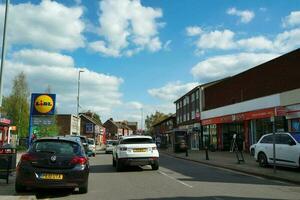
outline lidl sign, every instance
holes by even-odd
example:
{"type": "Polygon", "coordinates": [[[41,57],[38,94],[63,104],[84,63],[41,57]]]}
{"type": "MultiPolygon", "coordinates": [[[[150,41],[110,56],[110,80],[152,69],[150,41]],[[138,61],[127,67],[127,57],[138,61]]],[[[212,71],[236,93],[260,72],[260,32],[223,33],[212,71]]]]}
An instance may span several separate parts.
{"type": "Polygon", "coordinates": [[[54,94],[41,94],[33,93],[32,96],[31,101],[32,115],[53,115],[55,110],[55,103],[56,95],[54,94]]]}

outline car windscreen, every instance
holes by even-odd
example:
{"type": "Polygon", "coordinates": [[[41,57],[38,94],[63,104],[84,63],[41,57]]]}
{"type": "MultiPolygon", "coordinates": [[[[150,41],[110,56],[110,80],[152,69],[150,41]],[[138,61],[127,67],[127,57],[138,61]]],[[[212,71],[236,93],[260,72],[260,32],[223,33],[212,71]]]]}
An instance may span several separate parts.
{"type": "Polygon", "coordinates": [[[300,133],[291,133],[292,137],[299,143],[300,143],[300,133]]]}
{"type": "Polygon", "coordinates": [[[107,144],[112,144],[114,142],[112,141],[107,141],[107,144]]]}
{"type": "Polygon", "coordinates": [[[152,139],[148,138],[129,138],[131,139],[127,139],[121,140],[120,144],[149,144],[154,143],[152,139]]]}
{"type": "Polygon", "coordinates": [[[93,145],[94,145],[94,140],[88,140],[88,144],[93,145]]]}
{"type": "Polygon", "coordinates": [[[82,137],[80,137],[80,141],[81,139],[82,144],[87,144],[88,143],[86,138],[82,137]]]}
{"type": "Polygon", "coordinates": [[[38,141],[34,143],[31,149],[31,152],[44,153],[51,153],[69,155],[79,155],[81,154],[81,150],[80,145],[74,142],[62,141],[51,141],[45,140],[47,141],[38,141]]]}

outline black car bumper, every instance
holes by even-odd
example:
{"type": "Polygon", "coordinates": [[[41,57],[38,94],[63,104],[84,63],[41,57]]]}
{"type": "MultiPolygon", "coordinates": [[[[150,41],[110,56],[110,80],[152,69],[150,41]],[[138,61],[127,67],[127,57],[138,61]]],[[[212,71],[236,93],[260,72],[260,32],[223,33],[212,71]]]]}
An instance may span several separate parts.
{"type": "Polygon", "coordinates": [[[23,168],[19,168],[17,171],[16,182],[21,185],[31,188],[73,188],[80,187],[86,184],[88,180],[89,173],[89,169],[86,167],[81,170],[75,169],[56,170],[52,169],[45,169],[29,167],[25,167],[23,168]],[[60,180],[43,179],[41,175],[43,174],[62,174],[63,178],[60,180]]]}

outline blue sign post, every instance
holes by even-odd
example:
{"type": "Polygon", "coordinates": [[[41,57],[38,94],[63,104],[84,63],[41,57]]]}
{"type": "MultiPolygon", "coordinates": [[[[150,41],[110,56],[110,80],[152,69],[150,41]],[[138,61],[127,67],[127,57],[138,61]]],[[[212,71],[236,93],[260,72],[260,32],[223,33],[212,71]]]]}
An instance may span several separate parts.
{"type": "Polygon", "coordinates": [[[43,125],[50,125],[54,123],[50,121],[52,120],[46,117],[48,116],[52,116],[55,114],[56,94],[48,94],[36,93],[32,93],[31,98],[30,112],[29,127],[29,135],[28,142],[29,146],[31,145],[36,136],[36,133],[34,133],[33,125],[34,123],[34,126],[43,125]]]}

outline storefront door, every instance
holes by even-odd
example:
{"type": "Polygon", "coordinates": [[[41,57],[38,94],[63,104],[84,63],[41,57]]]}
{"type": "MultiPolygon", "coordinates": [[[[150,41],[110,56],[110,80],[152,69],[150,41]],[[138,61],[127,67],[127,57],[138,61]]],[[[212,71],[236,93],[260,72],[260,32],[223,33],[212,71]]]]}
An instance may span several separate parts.
{"type": "Polygon", "coordinates": [[[230,150],[231,145],[234,133],[235,134],[237,134],[237,137],[239,149],[243,149],[243,142],[241,141],[244,141],[244,128],[243,123],[231,123],[229,124],[223,124],[222,130],[223,134],[223,150],[228,151],[230,150]]]}

